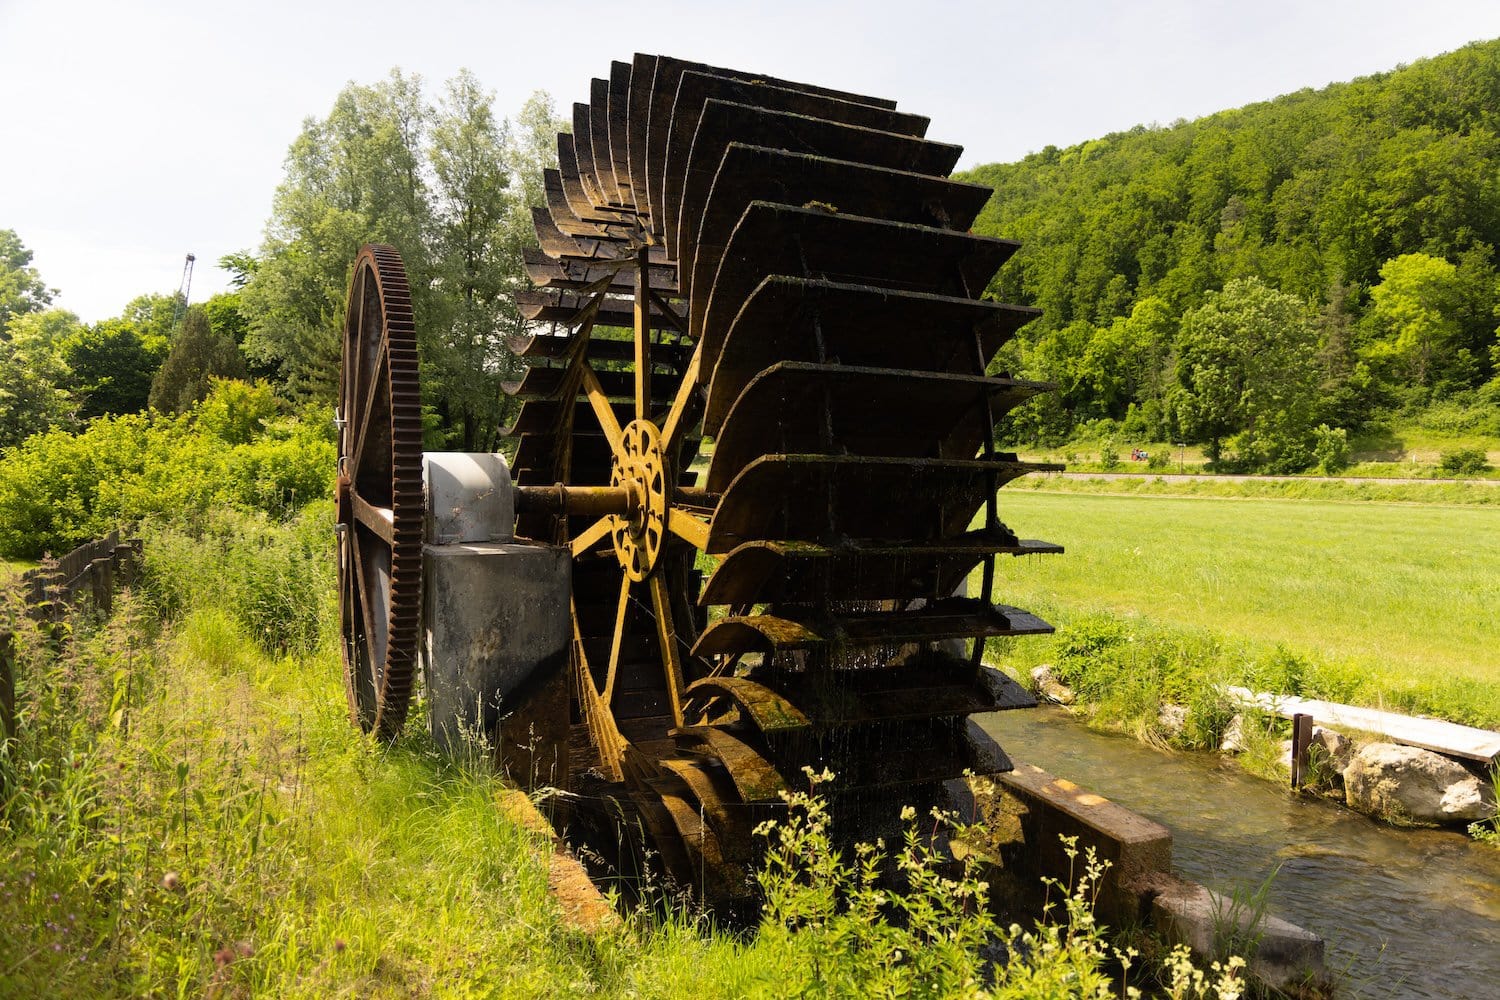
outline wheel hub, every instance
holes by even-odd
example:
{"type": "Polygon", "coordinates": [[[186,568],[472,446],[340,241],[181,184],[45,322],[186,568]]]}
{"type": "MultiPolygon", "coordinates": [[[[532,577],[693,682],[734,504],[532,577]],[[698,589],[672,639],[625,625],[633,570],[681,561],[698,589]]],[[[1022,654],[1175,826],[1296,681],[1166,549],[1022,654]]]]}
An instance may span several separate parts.
{"type": "Polygon", "coordinates": [[[634,581],[644,580],[655,566],[661,549],[667,514],[667,480],[666,463],[659,431],[651,421],[636,419],[623,429],[621,454],[615,456],[611,474],[611,486],[626,489],[630,496],[630,514],[615,517],[611,534],[616,555],[626,574],[634,581]]]}

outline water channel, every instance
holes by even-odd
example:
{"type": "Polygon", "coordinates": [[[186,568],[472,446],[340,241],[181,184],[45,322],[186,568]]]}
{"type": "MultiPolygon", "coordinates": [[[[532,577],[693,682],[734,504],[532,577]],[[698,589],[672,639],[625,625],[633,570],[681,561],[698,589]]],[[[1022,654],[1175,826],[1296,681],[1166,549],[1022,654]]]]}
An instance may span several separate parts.
{"type": "Polygon", "coordinates": [[[1342,974],[1342,996],[1486,1000],[1500,999],[1500,853],[1451,831],[1390,829],[1329,802],[1294,797],[1282,787],[1246,774],[1212,754],[1162,754],[1129,738],[1091,731],[1055,708],[980,716],[981,723],[1016,758],[1072,780],[1168,827],[1174,834],[1174,867],[1178,874],[1222,892],[1256,890],[1273,871],[1269,910],[1326,938],[1329,969],[1342,974]]]}

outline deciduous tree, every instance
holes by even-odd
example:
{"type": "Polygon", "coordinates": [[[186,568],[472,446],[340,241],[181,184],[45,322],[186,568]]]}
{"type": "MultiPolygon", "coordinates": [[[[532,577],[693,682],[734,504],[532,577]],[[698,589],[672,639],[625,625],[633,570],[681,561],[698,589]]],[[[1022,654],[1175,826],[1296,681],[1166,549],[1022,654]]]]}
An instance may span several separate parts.
{"type": "Polygon", "coordinates": [[[1230,282],[1222,292],[1211,294],[1202,306],[1184,315],[1177,338],[1175,407],[1182,429],[1193,439],[1207,442],[1210,458],[1220,462],[1227,442],[1241,465],[1264,471],[1296,471],[1311,463],[1313,401],[1318,374],[1315,362],[1317,339],[1304,302],[1277,291],[1255,278],[1230,282]]]}
{"type": "Polygon", "coordinates": [[[4,336],[12,317],[41,311],[50,304],[56,290],[47,288],[35,268],[29,266],[34,255],[23,244],[14,230],[0,230],[0,337],[4,336]]]}

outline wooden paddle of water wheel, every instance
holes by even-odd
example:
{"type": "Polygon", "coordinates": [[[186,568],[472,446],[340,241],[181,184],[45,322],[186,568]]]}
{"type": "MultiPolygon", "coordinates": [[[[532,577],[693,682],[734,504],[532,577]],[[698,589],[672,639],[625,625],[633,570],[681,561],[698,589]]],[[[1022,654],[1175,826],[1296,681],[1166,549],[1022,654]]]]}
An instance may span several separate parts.
{"type": "MultiPolygon", "coordinates": [[[[533,209],[539,247],[525,256],[533,285],[517,302],[540,332],[512,346],[532,367],[511,391],[525,401],[513,428],[516,534],[570,548],[575,781],[590,779],[632,802],[671,875],[719,903],[753,895],[754,825],[809,768],[834,771],[834,817],[854,834],[881,811],[925,802],[963,771],[1007,770],[1007,758],[969,716],[1033,703],[1018,686],[981,662],[985,639],[1051,631],[1038,617],[991,601],[997,556],[1061,551],[1056,545],[1019,539],[997,517],[996,490],[1039,466],[993,451],[993,426],[1009,408],[1048,386],[985,373],[998,348],[1037,312],[980,298],[1017,244],[968,232],[990,190],[947,178],[961,149],[924,138],[928,119],[896,110],[894,102],[661,57],[639,55],[592,82],[590,103],[574,105],[572,133],[558,135],[559,168],[545,173],[547,205],[533,209]],[[979,595],[965,596],[967,578],[981,567],[979,595]]],[[[356,266],[346,347],[340,499],[345,646],[355,718],[385,734],[400,724],[410,687],[407,576],[415,381],[409,380],[404,286],[374,249],[356,266]]]]}

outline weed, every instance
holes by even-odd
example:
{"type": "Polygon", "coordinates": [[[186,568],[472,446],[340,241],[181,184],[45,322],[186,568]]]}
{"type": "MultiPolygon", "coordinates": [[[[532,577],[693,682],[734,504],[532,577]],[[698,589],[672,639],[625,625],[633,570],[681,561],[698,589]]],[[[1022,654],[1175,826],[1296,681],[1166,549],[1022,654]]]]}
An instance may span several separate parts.
{"type": "Polygon", "coordinates": [[[1281,868],[1278,864],[1256,887],[1236,881],[1232,884],[1228,895],[1217,895],[1212,915],[1212,935],[1216,960],[1227,961],[1234,955],[1254,956],[1258,951],[1264,928],[1271,888],[1281,868]]]}
{"type": "Polygon", "coordinates": [[[1494,813],[1490,817],[1473,823],[1468,826],[1468,833],[1473,839],[1496,849],[1500,849],[1500,765],[1492,765],[1489,769],[1489,785],[1493,802],[1494,813]]]}

